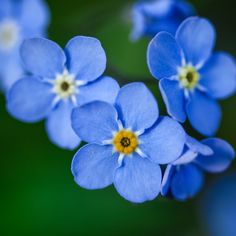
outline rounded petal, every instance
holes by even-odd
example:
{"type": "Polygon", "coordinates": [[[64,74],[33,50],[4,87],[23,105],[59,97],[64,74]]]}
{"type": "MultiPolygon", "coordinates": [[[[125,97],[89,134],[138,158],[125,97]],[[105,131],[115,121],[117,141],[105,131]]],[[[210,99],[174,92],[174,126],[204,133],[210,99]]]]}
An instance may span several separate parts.
{"type": "Polygon", "coordinates": [[[12,13],[13,13],[14,5],[12,1],[6,0],[1,0],[0,15],[0,20],[2,20],[2,19],[11,17],[12,13]]]}
{"type": "Polygon", "coordinates": [[[187,105],[187,113],[189,120],[191,124],[197,131],[206,136],[211,136],[215,134],[219,127],[221,119],[221,109],[218,103],[214,100],[203,93],[196,91],[195,91],[193,95],[191,97],[187,105]]]}
{"type": "Polygon", "coordinates": [[[46,125],[47,132],[50,139],[54,144],[62,148],[72,150],[76,148],[80,143],[81,139],[77,136],[72,128],[71,123],[71,115],[73,107],[73,104],[68,101],[69,102],[64,102],[62,101],[50,114],[48,117],[46,125]]]}
{"type": "Polygon", "coordinates": [[[193,138],[188,135],[187,136],[186,144],[190,150],[196,153],[198,153],[204,155],[211,155],[213,154],[213,150],[208,146],[204,144],[201,142],[200,142],[193,138]]]}
{"type": "Polygon", "coordinates": [[[214,98],[221,99],[222,99],[226,98],[234,93],[236,88],[236,65],[234,59],[229,55],[225,53],[215,53],[207,62],[204,66],[200,72],[201,76],[200,84],[206,88],[207,89],[207,93],[214,98]]]}
{"type": "Polygon", "coordinates": [[[24,30],[26,30],[31,33],[31,36],[38,32],[43,32],[48,24],[50,16],[49,15],[49,10],[47,5],[45,1],[41,0],[33,0],[35,1],[29,0],[21,0],[19,5],[20,9],[19,8],[20,15],[19,20],[24,30]]]}
{"type": "Polygon", "coordinates": [[[131,38],[131,40],[136,41],[142,37],[145,32],[145,21],[144,17],[142,13],[142,5],[135,3],[132,9],[132,16],[133,28],[130,36],[131,38]]]}
{"type": "Polygon", "coordinates": [[[164,79],[162,79],[159,84],[159,87],[164,101],[167,108],[167,111],[169,115],[180,122],[184,122],[186,119],[185,102],[185,98],[183,90],[179,85],[179,82],[174,80],[164,79]]]}
{"type": "Polygon", "coordinates": [[[192,163],[191,162],[197,157],[197,153],[190,150],[188,150],[184,152],[183,153],[177,160],[172,163],[172,165],[176,166],[186,164],[192,163]]]}
{"type": "Polygon", "coordinates": [[[163,117],[155,124],[156,125],[139,137],[141,143],[140,148],[151,160],[159,164],[166,164],[170,163],[178,158],[181,154],[183,150],[186,139],[185,133],[183,129],[179,123],[168,117],[163,117]]]}
{"type": "Polygon", "coordinates": [[[176,39],[179,44],[183,50],[185,56],[186,62],[191,64],[195,66],[199,66],[203,64],[207,60],[211,54],[215,43],[215,32],[214,28],[210,22],[206,19],[197,17],[190,17],[183,22],[180,26],[176,33],[176,39]]]}
{"type": "Polygon", "coordinates": [[[53,78],[55,77],[57,73],[62,73],[64,69],[65,61],[66,59],[63,51],[57,44],[50,40],[41,38],[32,38],[34,39],[29,39],[24,41],[21,47],[21,56],[26,69],[27,70],[31,73],[38,76],[49,78],[53,78]]]}
{"type": "Polygon", "coordinates": [[[51,85],[42,82],[39,78],[35,77],[28,77],[19,80],[13,85],[8,94],[7,99],[7,108],[10,114],[14,117],[22,121],[27,122],[35,122],[40,120],[44,118],[48,115],[52,108],[52,103],[54,95],[51,91],[51,85]]]}
{"type": "Polygon", "coordinates": [[[208,146],[215,152],[211,155],[209,156],[200,155],[196,158],[195,163],[204,170],[210,172],[221,172],[227,169],[233,160],[235,156],[235,152],[232,146],[224,140],[216,138],[209,138],[211,139],[207,139],[203,140],[203,144],[208,146]]]}
{"type": "Polygon", "coordinates": [[[162,174],[159,165],[153,163],[148,160],[141,157],[136,153],[131,157],[125,157],[123,166],[117,169],[115,174],[114,185],[119,194],[127,200],[136,203],[141,203],[147,201],[152,200],[157,197],[160,191],[162,174]]]}
{"type": "Polygon", "coordinates": [[[203,184],[204,180],[204,176],[201,170],[200,170],[194,165],[190,164],[188,165],[180,165],[178,169],[173,177],[171,184],[171,191],[174,198],[178,200],[183,201],[196,195],[200,190],[203,184]]]}
{"type": "Polygon", "coordinates": [[[105,102],[99,101],[95,101],[74,109],[72,113],[72,126],[74,130],[80,138],[84,141],[89,142],[102,143],[106,140],[111,140],[113,136],[113,132],[118,131],[117,112],[115,108],[110,104],[105,102]]]}
{"type": "Polygon", "coordinates": [[[175,168],[174,166],[169,164],[166,168],[163,176],[161,188],[161,194],[164,196],[168,195],[170,189],[171,183],[173,177],[175,172],[175,168]]]}
{"type": "Polygon", "coordinates": [[[81,86],[77,98],[78,105],[82,105],[96,100],[103,101],[113,104],[115,103],[115,100],[120,89],[118,84],[117,81],[110,77],[105,76],[107,77],[102,77],[99,79],[87,85],[83,86],[81,86]]]}
{"type": "Polygon", "coordinates": [[[112,146],[103,146],[96,144],[88,144],[80,149],[75,155],[72,164],[72,172],[76,183],[80,186],[87,189],[99,189],[104,188],[112,184],[113,182],[115,171],[118,166],[118,153],[112,154],[112,146]]]}
{"type": "Polygon", "coordinates": [[[142,83],[134,82],[136,83],[131,83],[121,88],[116,100],[116,103],[119,114],[119,117],[123,124],[125,128],[130,128],[134,131],[138,131],[146,129],[152,126],[158,118],[159,114],[159,111],[157,103],[154,97],[147,87],[142,83]]]}
{"type": "Polygon", "coordinates": [[[161,32],[156,35],[150,43],[148,47],[147,56],[147,58],[149,69],[153,76],[157,79],[167,78],[178,74],[178,67],[180,67],[182,63],[181,50],[179,46],[174,38],[171,34],[165,32],[161,32]]]}
{"type": "Polygon", "coordinates": [[[106,55],[104,50],[101,45],[100,41],[94,38],[81,36],[78,36],[71,39],[68,43],[65,50],[68,58],[67,65],[70,72],[76,75],[79,80],[86,81],[92,81],[96,79],[102,75],[105,70],[106,66],[106,55]]]}
{"type": "MultiPolygon", "coordinates": [[[[4,90],[2,91],[7,92],[15,82],[21,78],[24,74],[24,70],[23,70],[21,62],[17,54],[12,57],[8,58],[8,60],[3,63],[5,64],[0,66],[0,87],[4,90]]],[[[2,61],[1,62],[2,64],[2,61]]]]}

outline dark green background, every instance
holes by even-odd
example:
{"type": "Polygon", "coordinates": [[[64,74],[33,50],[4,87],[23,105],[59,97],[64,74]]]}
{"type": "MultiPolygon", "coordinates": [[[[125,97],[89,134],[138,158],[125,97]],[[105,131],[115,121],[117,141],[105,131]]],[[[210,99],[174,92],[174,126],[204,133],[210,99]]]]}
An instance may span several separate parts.
{"type": "MultiPolygon", "coordinates": [[[[169,236],[196,236],[207,235],[202,226],[198,208],[202,193],[195,198],[184,203],[159,198],[151,202],[140,205],[136,205],[125,201],[116,193],[113,187],[98,191],[89,191],[79,188],[74,182],[70,170],[70,165],[74,152],[61,150],[50,143],[45,132],[43,123],[28,125],[15,120],[9,116],[5,110],[4,96],[0,96],[0,182],[1,186],[0,199],[0,234],[5,236],[12,235],[53,235],[62,236],[85,235],[123,235],[150,236],[154,235],[169,236]]],[[[49,37],[64,46],[69,39],[76,35],[85,35],[94,36],[100,39],[106,51],[108,59],[108,74],[114,77],[122,84],[131,81],[152,80],[146,65],[146,48],[149,41],[143,40],[134,44],[130,42],[128,36],[130,31],[129,8],[132,1],[102,0],[68,0],[64,1],[48,0],[52,15],[49,37]]],[[[194,3],[200,15],[210,18],[217,28],[217,50],[224,50],[236,55],[235,10],[236,5],[234,0],[195,0],[194,3]]],[[[217,136],[224,138],[230,142],[236,147],[235,135],[236,131],[236,96],[222,102],[224,115],[221,127],[217,136]]],[[[163,114],[166,114],[154,80],[154,84],[148,83],[152,90],[157,97],[163,114]]],[[[208,176],[206,187],[219,176],[208,176]]],[[[235,165],[229,171],[235,171],[235,165]]],[[[194,132],[199,139],[201,137],[194,132]]]]}

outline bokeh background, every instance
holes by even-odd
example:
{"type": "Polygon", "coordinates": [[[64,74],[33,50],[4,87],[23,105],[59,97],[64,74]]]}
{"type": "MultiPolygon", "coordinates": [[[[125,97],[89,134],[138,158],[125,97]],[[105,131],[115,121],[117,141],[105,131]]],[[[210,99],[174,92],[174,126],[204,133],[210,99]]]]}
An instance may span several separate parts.
{"type": "MultiPolygon", "coordinates": [[[[165,199],[160,197],[151,202],[140,205],[136,205],[123,200],[115,191],[113,187],[93,192],[81,189],[74,183],[70,168],[71,162],[74,152],[64,151],[51,144],[46,135],[43,122],[36,124],[24,124],[11,118],[6,112],[4,95],[0,95],[0,231],[0,235],[8,236],[17,235],[29,236],[46,235],[68,236],[81,235],[123,235],[150,236],[154,235],[169,236],[209,236],[201,211],[205,193],[213,183],[223,176],[228,174],[208,176],[204,190],[195,198],[183,203],[165,199]]],[[[148,40],[142,40],[137,43],[130,42],[129,37],[131,26],[129,11],[132,1],[122,0],[69,0],[63,1],[47,0],[52,16],[49,32],[49,37],[64,46],[69,39],[76,35],[83,35],[94,36],[100,39],[106,51],[108,59],[108,68],[106,74],[110,75],[117,79],[121,85],[131,81],[146,81],[158,100],[162,114],[166,114],[156,83],[148,71],[146,63],[146,51],[148,40]]],[[[235,12],[236,4],[235,0],[196,0],[192,2],[200,15],[209,18],[217,28],[217,50],[227,51],[236,56],[236,16],[235,12]]],[[[236,148],[236,95],[221,103],[223,108],[223,121],[217,136],[226,139],[236,148]]],[[[187,130],[197,137],[202,138],[186,125],[187,130]]],[[[228,172],[232,173],[236,171],[235,162],[228,172]]]]}

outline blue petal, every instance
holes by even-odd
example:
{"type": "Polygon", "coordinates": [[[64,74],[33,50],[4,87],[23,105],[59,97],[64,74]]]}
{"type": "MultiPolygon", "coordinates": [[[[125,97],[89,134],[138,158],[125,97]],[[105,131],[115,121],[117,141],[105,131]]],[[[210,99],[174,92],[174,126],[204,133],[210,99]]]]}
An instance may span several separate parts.
{"type": "Polygon", "coordinates": [[[187,164],[191,163],[197,156],[198,154],[197,153],[190,150],[185,150],[187,151],[184,151],[182,155],[175,161],[171,164],[175,166],[186,164],[187,164]]]}
{"type": "Polygon", "coordinates": [[[215,32],[214,28],[211,23],[207,20],[203,18],[195,17],[190,17],[182,23],[177,31],[176,35],[176,39],[179,44],[183,50],[185,55],[186,62],[191,64],[195,66],[199,66],[203,64],[209,57],[215,44],[215,32]]]}
{"type": "Polygon", "coordinates": [[[187,112],[189,120],[191,124],[197,131],[206,136],[211,136],[215,134],[219,127],[221,119],[221,109],[218,103],[214,100],[203,93],[197,91],[196,90],[190,99],[188,104],[187,105],[187,112]]]}
{"type": "Polygon", "coordinates": [[[213,150],[208,146],[187,135],[186,145],[187,145],[190,150],[196,153],[198,153],[204,155],[211,155],[213,154],[213,150]]]}
{"type": "Polygon", "coordinates": [[[174,80],[164,79],[162,79],[159,84],[159,87],[162,94],[162,96],[166,105],[168,114],[172,116],[172,117],[180,122],[184,122],[186,119],[185,103],[185,99],[183,89],[179,86],[179,82],[174,80]]]}
{"type": "Polygon", "coordinates": [[[31,39],[25,40],[21,47],[21,56],[26,69],[27,70],[33,74],[36,75],[49,78],[55,78],[56,74],[58,73],[62,73],[64,69],[65,59],[66,61],[65,56],[63,51],[57,44],[52,41],[46,39],[40,38],[35,38],[31,39]]]}
{"type": "Polygon", "coordinates": [[[77,136],[72,128],[71,123],[71,115],[73,107],[73,104],[70,102],[64,102],[62,101],[50,114],[47,120],[46,127],[48,135],[51,141],[56,145],[62,148],[72,150],[77,147],[80,143],[80,140],[78,136],[77,136]]]}
{"type": "Polygon", "coordinates": [[[172,119],[168,117],[161,117],[155,126],[150,129],[138,138],[141,140],[140,149],[153,161],[160,164],[167,164],[171,162],[176,160],[181,154],[186,140],[186,136],[184,131],[180,124],[172,119]]]}
{"type": "Polygon", "coordinates": [[[27,122],[35,122],[40,120],[44,118],[48,115],[52,108],[52,103],[55,95],[51,91],[51,85],[42,82],[39,78],[35,77],[28,77],[18,80],[13,86],[10,90],[7,97],[7,108],[10,114],[16,118],[22,121],[27,122]]]}
{"type": "Polygon", "coordinates": [[[189,2],[185,1],[176,1],[176,5],[180,12],[181,12],[183,16],[188,17],[196,14],[196,10],[194,9],[193,4],[192,6],[189,2]]]}
{"type": "MultiPolygon", "coordinates": [[[[15,82],[23,76],[24,72],[22,67],[21,62],[18,56],[16,55],[15,55],[7,59],[5,62],[1,61],[0,70],[0,84],[1,90],[2,88],[4,92],[7,92],[15,82]]],[[[0,61],[2,59],[1,57],[0,61]]]]}
{"type": "Polygon", "coordinates": [[[171,184],[171,191],[174,198],[178,200],[183,201],[196,195],[200,190],[203,184],[204,180],[204,176],[201,170],[198,169],[195,165],[191,164],[187,165],[182,165],[177,169],[175,174],[173,177],[171,184]]]}
{"type": "Polygon", "coordinates": [[[139,39],[145,32],[145,21],[142,12],[142,8],[140,8],[140,4],[138,3],[137,5],[136,3],[132,9],[132,13],[133,29],[131,33],[131,40],[135,41],[139,39]]]}
{"type": "Polygon", "coordinates": [[[211,172],[221,172],[227,169],[233,160],[235,156],[235,153],[233,148],[230,144],[225,141],[221,139],[215,138],[211,138],[209,139],[203,140],[203,144],[204,144],[210,147],[214,152],[215,153],[209,156],[199,155],[196,159],[195,161],[198,165],[199,166],[206,171],[211,172]]]}
{"type": "Polygon", "coordinates": [[[148,160],[141,157],[136,153],[131,157],[125,157],[124,161],[124,165],[117,169],[115,174],[114,185],[119,194],[127,200],[136,203],[141,203],[147,201],[152,200],[157,197],[160,191],[161,183],[161,170],[159,166],[153,163],[148,160]]]}
{"type": "Polygon", "coordinates": [[[226,98],[234,93],[236,88],[236,65],[234,59],[229,55],[225,53],[215,53],[207,62],[200,72],[201,76],[200,84],[206,88],[207,89],[207,93],[214,98],[221,99],[226,98]]]}
{"type": "Polygon", "coordinates": [[[153,76],[157,79],[168,78],[170,77],[178,74],[178,67],[180,67],[182,63],[181,50],[173,36],[171,34],[164,32],[160,32],[162,33],[157,34],[155,38],[151,41],[148,48],[147,57],[149,69],[153,76]]]}
{"type": "Polygon", "coordinates": [[[90,142],[101,143],[106,140],[112,140],[113,134],[111,133],[118,131],[117,112],[113,106],[108,103],[99,101],[95,101],[84,105],[80,107],[73,110],[72,115],[72,126],[74,130],[77,134],[83,141],[90,142]]]}
{"type": "Polygon", "coordinates": [[[170,29],[174,28],[169,26],[174,24],[175,22],[177,25],[177,20],[171,20],[171,14],[173,10],[173,3],[169,1],[149,1],[143,2],[145,1],[141,2],[137,2],[132,8],[133,12],[133,21],[134,27],[131,36],[133,40],[137,40],[142,36],[147,36],[154,37],[158,32],[163,30],[169,32],[169,28],[170,29]]]}
{"type": "Polygon", "coordinates": [[[191,5],[184,1],[139,1],[132,7],[133,13],[133,22],[134,26],[133,31],[131,35],[132,39],[136,40],[143,36],[147,36],[154,37],[157,33],[161,31],[165,31],[170,33],[174,35],[180,23],[187,17],[194,14],[194,10],[191,5]]]}
{"type": "Polygon", "coordinates": [[[65,50],[68,58],[67,64],[69,71],[77,76],[77,79],[84,81],[92,81],[96,79],[102,75],[105,70],[106,66],[106,56],[104,50],[101,45],[98,39],[88,37],[78,36],[71,39],[68,43],[65,50]]]}
{"type": "Polygon", "coordinates": [[[146,129],[152,126],[158,118],[159,114],[158,106],[156,101],[153,95],[143,83],[131,83],[121,88],[116,101],[117,108],[119,112],[119,117],[122,121],[125,128],[130,128],[134,131],[138,131],[146,129]]]}
{"type": "Polygon", "coordinates": [[[103,101],[113,104],[115,103],[115,100],[119,91],[119,86],[117,82],[113,79],[110,77],[101,77],[101,78],[95,81],[84,86],[81,86],[79,90],[79,95],[78,93],[77,99],[78,105],[82,105],[96,100],[103,101]]]}
{"type": "Polygon", "coordinates": [[[161,193],[163,196],[167,196],[169,192],[171,184],[171,182],[175,172],[175,168],[174,166],[169,164],[169,166],[168,164],[165,170],[164,175],[162,180],[161,193]]]}
{"type": "Polygon", "coordinates": [[[39,0],[33,0],[35,1],[29,0],[21,0],[19,5],[20,5],[19,13],[20,11],[19,21],[22,26],[23,30],[29,35],[27,36],[37,35],[37,33],[44,32],[45,29],[49,22],[49,10],[47,6],[45,1],[39,0]]]}
{"type": "Polygon", "coordinates": [[[13,12],[14,6],[13,2],[9,0],[1,0],[0,15],[0,20],[1,20],[5,18],[10,18],[13,12]]]}
{"type": "Polygon", "coordinates": [[[99,189],[104,188],[112,184],[113,182],[115,171],[118,166],[118,154],[112,154],[112,146],[102,146],[95,144],[88,144],[80,149],[75,155],[72,164],[72,171],[75,180],[77,184],[84,188],[89,189],[99,189]]]}
{"type": "Polygon", "coordinates": [[[144,15],[155,18],[167,18],[167,16],[170,16],[175,6],[171,1],[147,1],[139,4],[142,6],[142,10],[144,13],[144,15]]]}

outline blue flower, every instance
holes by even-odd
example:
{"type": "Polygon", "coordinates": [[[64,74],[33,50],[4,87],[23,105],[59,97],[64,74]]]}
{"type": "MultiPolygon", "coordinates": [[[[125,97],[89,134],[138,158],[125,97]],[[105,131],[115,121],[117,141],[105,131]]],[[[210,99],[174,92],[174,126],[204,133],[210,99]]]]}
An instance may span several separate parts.
{"type": "Polygon", "coordinates": [[[72,172],[77,184],[87,189],[101,189],[113,184],[121,196],[130,201],[138,203],[153,199],[160,193],[161,179],[162,174],[159,165],[169,163],[177,159],[182,152],[186,137],[184,131],[179,123],[167,117],[159,117],[159,113],[157,104],[153,96],[143,83],[132,83],[121,88],[116,99],[114,106],[107,103],[98,101],[90,103],[75,109],[72,114],[72,126],[76,133],[85,141],[89,143],[78,151],[75,156],[72,163],[72,172]]]}
{"type": "Polygon", "coordinates": [[[80,140],[71,128],[71,113],[73,108],[95,100],[100,100],[113,103],[118,92],[119,87],[116,81],[108,77],[99,78],[104,72],[106,65],[106,55],[98,39],[79,36],[71,39],[66,46],[65,53],[55,42],[41,38],[28,39],[22,45],[21,50],[21,54],[25,68],[33,75],[24,77],[16,82],[9,91],[7,98],[7,103],[8,111],[16,118],[25,122],[36,122],[46,118],[46,127],[49,137],[53,143],[63,148],[72,149],[79,145],[80,140]]]}
{"type": "Polygon", "coordinates": [[[214,173],[218,173],[223,171],[227,169],[234,158],[235,154],[234,150],[230,144],[223,140],[216,138],[212,138],[206,139],[201,142],[199,142],[192,138],[187,136],[186,144],[183,152],[180,158],[167,166],[163,179],[162,184],[162,195],[166,196],[167,195],[173,196],[176,200],[185,200],[194,196],[199,192],[203,184],[204,180],[204,172],[214,173]]]}
{"type": "Polygon", "coordinates": [[[209,21],[203,18],[192,17],[187,19],[182,23],[174,37],[170,34],[166,32],[160,32],[151,42],[148,49],[148,63],[150,71],[155,78],[160,80],[159,86],[169,114],[180,122],[184,122],[187,116],[192,126],[203,135],[210,136],[215,134],[220,124],[221,118],[221,109],[216,99],[223,99],[235,92],[236,82],[236,68],[234,59],[230,55],[220,52],[211,54],[215,43],[215,30],[209,21]]]}
{"type": "Polygon", "coordinates": [[[136,40],[144,36],[150,37],[154,37],[158,32],[162,31],[166,31],[174,34],[182,21],[188,17],[194,15],[195,11],[193,7],[187,1],[183,0],[155,0],[153,1],[141,1],[133,5],[132,12],[133,26],[133,30],[131,34],[131,39],[136,40]]]}
{"type": "Polygon", "coordinates": [[[0,0],[0,62],[1,60],[0,69],[0,87],[3,91],[7,91],[15,81],[19,79],[24,73],[19,54],[19,49],[21,44],[24,39],[32,37],[44,36],[47,27],[49,22],[49,12],[47,6],[43,0],[17,0],[19,1],[11,0],[0,0]]]}

